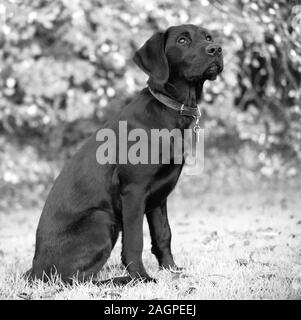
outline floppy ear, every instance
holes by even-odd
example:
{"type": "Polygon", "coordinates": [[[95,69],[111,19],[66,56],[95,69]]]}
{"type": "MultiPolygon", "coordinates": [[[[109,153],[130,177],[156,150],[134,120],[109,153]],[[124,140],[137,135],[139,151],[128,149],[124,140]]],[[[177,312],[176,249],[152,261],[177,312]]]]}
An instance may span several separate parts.
{"type": "Polygon", "coordinates": [[[136,64],[147,74],[152,78],[155,83],[162,84],[166,83],[169,77],[169,67],[167,58],[164,51],[165,45],[165,32],[157,32],[136,52],[133,59],[136,64]]]}

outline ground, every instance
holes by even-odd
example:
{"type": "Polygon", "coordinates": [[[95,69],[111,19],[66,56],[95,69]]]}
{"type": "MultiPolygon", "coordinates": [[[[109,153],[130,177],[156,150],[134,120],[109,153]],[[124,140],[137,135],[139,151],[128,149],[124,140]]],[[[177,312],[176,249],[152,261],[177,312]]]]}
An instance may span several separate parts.
{"type": "MultiPolygon", "coordinates": [[[[144,260],[146,268],[152,276],[158,279],[158,284],[131,283],[123,287],[108,285],[98,287],[89,283],[63,287],[58,281],[48,284],[37,282],[30,286],[21,276],[30,266],[34,250],[35,232],[41,209],[23,210],[16,212],[0,212],[0,299],[208,299],[301,299],[301,227],[300,192],[283,187],[279,190],[266,189],[247,192],[209,193],[200,194],[198,199],[183,199],[176,191],[169,201],[169,210],[170,222],[173,233],[172,247],[176,263],[186,269],[181,275],[167,271],[159,271],[157,263],[150,251],[150,239],[146,224],[144,231],[144,260]]],[[[100,274],[101,279],[127,273],[120,265],[120,243],[119,241],[108,262],[100,274]]]]}

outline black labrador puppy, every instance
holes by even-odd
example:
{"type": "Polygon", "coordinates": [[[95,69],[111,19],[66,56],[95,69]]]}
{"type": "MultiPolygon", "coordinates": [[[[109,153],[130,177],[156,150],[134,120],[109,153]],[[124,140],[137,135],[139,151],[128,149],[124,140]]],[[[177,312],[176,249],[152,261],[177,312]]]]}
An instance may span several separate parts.
{"type": "MultiPolygon", "coordinates": [[[[75,275],[81,282],[89,279],[96,282],[96,276],[108,259],[121,230],[122,233],[122,262],[127,268],[129,277],[115,278],[116,282],[126,282],[134,279],[153,280],[146,271],[142,261],[143,239],[143,219],[145,213],[149,225],[152,243],[152,251],[162,268],[177,269],[171,251],[171,233],[167,215],[167,197],[175,186],[182,170],[183,164],[175,164],[171,157],[171,163],[143,164],[117,163],[99,164],[96,158],[97,150],[100,145],[96,132],[67,163],[58,177],[46,201],[39,223],[36,235],[36,246],[32,267],[26,274],[32,279],[46,279],[55,273],[68,283],[75,275]]],[[[118,137],[119,121],[127,121],[128,130],[138,128],[143,129],[149,133],[152,128],[171,130],[177,128],[183,131],[193,123],[196,107],[200,100],[205,79],[214,80],[223,68],[222,47],[215,43],[208,30],[194,25],[172,26],[165,31],[154,34],[135,54],[134,61],[149,76],[148,87],[142,90],[131,103],[126,106],[104,126],[113,130],[118,137]],[[174,111],[175,107],[180,106],[180,112],[174,111]]]]}

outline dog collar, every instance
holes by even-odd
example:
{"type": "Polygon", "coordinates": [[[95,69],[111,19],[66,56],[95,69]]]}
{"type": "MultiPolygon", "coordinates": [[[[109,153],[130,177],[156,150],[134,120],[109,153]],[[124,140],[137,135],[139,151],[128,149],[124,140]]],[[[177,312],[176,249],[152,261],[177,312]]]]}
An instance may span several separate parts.
{"type": "Polygon", "coordinates": [[[197,103],[196,107],[189,107],[184,104],[181,103],[172,99],[165,95],[160,93],[154,93],[150,87],[148,87],[149,90],[152,95],[159,101],[166,106],[174,110],[179,112],[180,116],[181,115],[192,117],[196,119],[197,125],[202,114],[201,113],[199,105],[197,103]]]}
{"type": "Polygon", "coordinates": [[[191,117],[195,119],[195,123],[193,128],[194,134],[195,132],[196,141],[199,142],[199,135],[201,128],[199,124],[201,113],[200,108],[198,104],[194,108],[185,106],[185,104],[182,104],[160,93],[155,93],[150,89],[152,88],[148,87],[149,90],[152,95],[159,101],[166,106],[172,109],[177,111],[181,115],[187,116],[191,117]]]}

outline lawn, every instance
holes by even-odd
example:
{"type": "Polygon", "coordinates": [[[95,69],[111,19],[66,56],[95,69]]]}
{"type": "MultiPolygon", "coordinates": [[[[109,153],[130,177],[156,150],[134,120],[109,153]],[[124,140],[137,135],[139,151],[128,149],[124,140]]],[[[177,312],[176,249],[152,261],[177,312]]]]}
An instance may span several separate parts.
{"type": "MultiPolygon", "coordinates": [[[[150,239],[146,223],[144,231],[144,261],[149,274],[158,279],[158,284],[131,283],[123,287],[108,285],[98,287],[89,283],[64,286],[58,282],[45,284],[37,281],[31,287],[21,276],[30,266],[34,250],[35,231],[42,208],[12,212],[0,212],[0,299],[208,299],[301,299],[301,214],[300,193],[287,187],[275,190],[268,189],[249,192],[234,192],[214,194],[209,192],[199,195],[198,199],[184,199],[175,191],[169,202],[169,214],[173,237],[172,247],[176,263],[186,269],[182,275],[163,270],[159,272],[157,263],[150,251],[150,239]]],[[[120,243],[119,241],[99,277],[103,279],[117,275],[122,275],[127,272],[120,266],[120,243]]]]}

